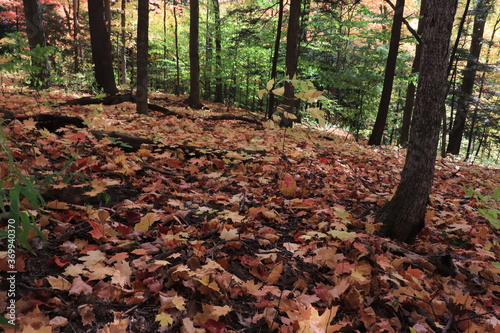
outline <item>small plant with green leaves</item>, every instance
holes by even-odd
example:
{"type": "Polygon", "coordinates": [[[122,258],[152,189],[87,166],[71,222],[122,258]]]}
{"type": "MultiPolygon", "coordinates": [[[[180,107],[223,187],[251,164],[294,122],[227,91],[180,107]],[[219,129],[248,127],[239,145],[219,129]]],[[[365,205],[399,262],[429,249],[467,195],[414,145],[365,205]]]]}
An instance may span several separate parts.
{"type": "MultiPolygon", "coordinates": [[[[283,84],[286,82],[290,82],[292,84],[296,91],[294,95],[296,99],[299,99],[307,103],[308,107],[306,109],[307,114],[316,120],[321,127],[326,127],[325,112],[318,107],[313,105],[317,104],[318,101],[324,101],[328,100],[323,94],[324,92],[316,89],[313,83],[309,80],[300,80],[295,77],[294,78],[283,80],[276,82],[274,78],[267,82],[266,89],[264,89],[257,91],[258,96],[261,100],[265,94],[273,94],[277,96],[283,96],[285,91],[283,84]]],[[[278,111],[274,115],[278,117],[281,123],[290,123],[296,120],[297,116],[291,112],[288,111],[283,108],[278,107],[278,111]]]]}
{"type": "Polygon", "coordinates": [[[465,188],[466,197],[476,199],[480,208],[478,208],[478,213],[488,221],[495,229],[500,229],[500,188],[495,189],[491,195],[483,195],[478,191],[474,190],[471,186],[471,188],[465,188]]]}
{"type": "Polygon", "coordinates": [[[45,203],[43,198],[33,184],[33,180],[23,174],[15,164],[13,155],[7,141],[7,135],[2,127],[0,127],[0,159],[3,159],[4,167],[0,181],[0,220],[8,220],[8,228],[14,229],[0,230],[0,239],[5,239],[14,236],[15,240],[20,246],[34,254],[35,253],[30,244],[30,237],[33,232],[44,240],[46,239],[36,223],[36,219],[34,213],[41,214],[42,207],[45,203]]]}

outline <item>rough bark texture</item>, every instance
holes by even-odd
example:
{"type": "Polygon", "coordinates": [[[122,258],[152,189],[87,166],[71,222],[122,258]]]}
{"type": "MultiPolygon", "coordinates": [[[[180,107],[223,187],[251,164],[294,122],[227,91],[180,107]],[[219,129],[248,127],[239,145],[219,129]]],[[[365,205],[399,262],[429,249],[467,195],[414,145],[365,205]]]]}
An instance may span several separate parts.
{"type": "Polygon", "coordinates": [[[190,0],[190,32],[189,47],[190,69],[190,94],[187,100],[188,104],[194,109],[199,109],[203,106],[200,101],[200,78],[199,55],[199,4],[198,0],[190,0]]]}
{"type": "Polygon", "coordinates": [[[457,108],[457,112],[453,126],[450,134],[447,152],[453,154],[459,154],[459,153],[467,116],[475,82],[476,73],[479,62],[479,58],[481,51],[486,20],[492,6],[492,0],[480,0],[476,6],[472,37],[470,48],[470,52],[466,67],[463,74],[463,79],[457,108]]]}
{"type": "Polygon", "coordinates": [[[107,28],[104,14],[105,10],[103,0],[88,0],[89,18],[89,27],[91,40],[92,56],[94,67],[94,73],[97,84],[101,87],[107,95],[113,95],[118,93],[113,72],[112,54],[110,36],[107,28]]]}
{"type": "Polygon", "coordinates": [[[428,200],[433,180],[436,154],[439,137],[441,117],[441,108],[445,99],[445,85],[447,70],[449,45],[454,16],[457,5],[457,0],[427,0],[427,19],[425,23],[423,39],[422,61],[413,118],[411,128],[409,145],[400,183],[393,198],[376,215],[377,221],[383,223],[382,233],[390,238],[412,243],[423,227],[428,200]]]}
{"type": "Polygon", "coordinates": [[[148,73],[147,69],[148,59],[148,37],[149,15],[149,0],[138,0],[138,17],[137,40],[137,78],[136,111],[140,114],[148,114],[148,73]]]}
{"type": "Polygon", "coordinates": [[[401,35],[401,28],[403,20],[404,5],[406,1],[402,0],[398,0],[396,4],[391,32],[391,37],[389,50],[387,58],[383,88],[376,120],[368,142],[369,145],[380,145],[381,143],[387,119],[390,104],[395,72],[400,39],[401,35]]]}
{"type": "MultiPolygon", "coordinates": [[[[47,46],[42,17],[40,4],[38,0],[23,0],[24,12],[26,23],[26,29],[29,45],[31,50],[34,50],[38,47],[43,47],[47,46]]],[[[50,66],[47,57],[35,52],[32,56],[33,65],[39,69],[38,73],[33,73],[33,80],[32,85],[40,86],[42,88],[48,88],[51,84],[49,79],[50,77],[50,66]]]]}

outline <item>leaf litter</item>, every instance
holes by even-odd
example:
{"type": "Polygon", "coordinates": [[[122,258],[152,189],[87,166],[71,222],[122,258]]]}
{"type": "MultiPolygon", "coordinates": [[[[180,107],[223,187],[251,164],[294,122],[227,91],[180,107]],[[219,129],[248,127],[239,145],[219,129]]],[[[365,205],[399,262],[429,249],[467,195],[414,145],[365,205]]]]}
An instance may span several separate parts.
{"type": "MultiPolygon", "coordinates": [[[[134,104],[71,106],[50,110],[40,102],[72,98],[54,90],[50,94],[9,98],[9,107],[26,116],[34,110],[82,116],[89,129],[64,128],[56,133],[37,128],[33,121],[15,122],[5,127],[16,162],[23,174],[35,176],[40,192],[49,199],[37,223],[49,241],[37,250],[37,256],[18,252],[16,309],[18,332],[419,332],[500,332],[500,269],[498,263],[500,251],[498,230],[477,212],[482,208],[478,200],[466,196],[465,188],[474,188],[485,195],[500,187],[499,170],[439,159],[424,228],[414,245],[396,243],[380,236],[373,214],[391,197],[398,183],[404,160],[404,151],[393,147],[368,147],[352,141],[349,136],[315,128],[298,127],[286,132],[239,121],[215,121],[202,118],[227,112],[226,106],[207,103],[204,110],[188,110],[176,97],[157,94],[152,97],[189,118],[166,117],[153,113],[147,117],[136,114],[134,104]],[[129,152],[109,138],[96,139],[89,130],[117,131],[152,140],[157,144],[129,152]]],[[[6,309],[7,293],[0,291],[0,313],[6,309]]],[[[6,252],[0,252],[0,267],[6,271],[6,252]]],[[[249,116],[248,112],[231,107],[231,114],[249,116]]],[[[1,325],[6,332],[14,332],[9,326],[1,325]]]]}

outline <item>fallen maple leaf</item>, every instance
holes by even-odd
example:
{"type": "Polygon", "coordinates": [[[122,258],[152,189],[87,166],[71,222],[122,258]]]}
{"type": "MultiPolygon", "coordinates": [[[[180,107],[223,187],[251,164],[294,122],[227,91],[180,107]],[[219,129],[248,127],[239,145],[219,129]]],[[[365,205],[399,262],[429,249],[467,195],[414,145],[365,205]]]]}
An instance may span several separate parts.
{"type": "Polygon", "coordinates": [[[83,281],[81,277],[79,276],[78,276],[73,279],[72,287],[69,291],[70,296],[71,295],[73,294],[77,295],[81,294],[90,295],[92,292],[92,287],[83,281]]]}
{"type": "Polygon", "coordinates": [[[152,224],[158,219],[157,214],[150,212],[151,213],[147,213],[145,216],[141,218],[139,223],[138,223],[134,226],[134,230],[138,230],[146,232],[147,231],[148,231],[152,224]]]}

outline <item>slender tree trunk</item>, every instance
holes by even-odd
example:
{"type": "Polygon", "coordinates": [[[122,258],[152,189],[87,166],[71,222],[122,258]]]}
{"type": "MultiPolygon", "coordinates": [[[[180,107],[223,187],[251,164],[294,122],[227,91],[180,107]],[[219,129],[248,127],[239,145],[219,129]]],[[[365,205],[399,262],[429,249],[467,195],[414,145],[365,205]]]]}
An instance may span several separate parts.
{"type": "Polygon", "coordinates": [[[176,76],[175,93],[178,97],[180,94],[180,70],[179,49],[179,42],[178,27],[178,23],[176,9],[176,1],[174,0],[173,5],[174,28],[175,49],[176,61],[176,76]]]}
{"type": "Polygon", "coordinates": [[[106,26],[104,4],[103,0],[88,0],[89,18],[89,24],[91,41],[92,55],[94,66],[94,73],[97,84],[101,87],[107,95],[115,95],[118,91],[116,85],[113,71],[112,50],[109,32],[106,26]]]}
{"type": "Polygon", "coordinates": [[[401,176],[401,181],[391,201],[384,205],[376,215],[376,220],[383,223],[382,233],[391,238],[410,243],[414,242],[415,238],[424,226],[425,213],[434,177],[434,170],[441,123],[441,107],[445,101],[445,85],[447,72],[450,38],[458,0],[427,0],[427,14],[422,41],[423,45],[421,66],[409,143],[405,164],[401,176]]]}
{"type": "Polygon", "coordinates": [[[121,36],[120,59],[121,84],[126,86],[127,78],[127,70],[126,72],[127,67],[126,58],[126,31],[125,33],[126,27],[126,0],[122,0],[121,3],[121,12],[120,17],[121,30],[120,34],[121,36]]]}
{"type": "MultiPolygon", "coordinates": [[[[277,68],[279,56],[279,52],[281,37],[282,24],[283,20],[284,2],[283,0],[279,0],[278,18],[276,34],[274,49],[272,60],[271,79],[276,79],[277,73],[277,68]]],[[[275,98],[274,94],[269,94],[267,116],[270,120],[274,111],[275,103],[275,98]]],[[[274,89],[274,84],[273,87],[274,89]]]]}
{"type": "MultiPolygon", "coordinates": [[[[400,139],[399,144],[406,148],[408,143],[410,126],[412,113],[414,104],[415,93],[416,87],[414,83],[410,82],[407,87],[406,95],[400,139]]],[[[422,47],[421,43],[417,43],[415,52],[415,56],[412,67],[412,73],[414,74],[418,73],[420,69],[421,51],[422,47]]],[[[417,33],[420,36],[422,36],[423,30],[425,24],[425,20],[426,14],[424,11],[425,5],[426,0],[421,0],[420,11],[420,19],[418,24],[417,33]]]]}
{"type": "Polygon", "coordinates": [[[213,53],[212,38],[210,28],[210,12],[208,4],[206,7],[206,25],[205,48],[205,62],[203,74],[204,80],[204,98],[208,101],[211,97],[212,91],[211,87],[212,83],[211,84],[212,70],[212,63],[213,53]]]}
{"type": "Polygon", "coordinates": [[[190,0],[190,30],[189,47],[190,69],[190,94],[187,101],[191,108],[195,109],[199,109],[203,106],[200,101],[200,85],[199,48],[199,0],[190,0]]]}
{"type": "Polygon", "coordinates": [[[214,101],[219,103],[223,103],[223,95],[222,70],[222,46],[221,21],[219,0],[213,0],[213,8],[215,20],[215,58],[216,68],[215,73],[216,77],[214,101]]]}
{"type": "Polygon", "coordinates": [[[79,22],[79,0],[73,0],[73,19],[72,17],[73,25],[73,52],[74,68],[73,66],[74,73],[79,73],[80,71],[80,56],[79,58],[80,51],[80,47],[78,39],[79,31],[80,31],[79,22]]]}
{"type": "Polygon", "coordinates": [[[469,110],[469,106],[474,86],[476,73],[479,62],[479,58],[481,51],[483,37],[486,20],[492,6],[492,0],[480,0],[477,4],[475,10],[475,15],[473,27],[473,31],[470,49],[470,53],[465,70],[464,71],[461,90],[457,108],[457,112],[452,130],[451,129],[447,151],[448,153],[455,154],[459,154],[463,134],[465,127],[467,115],[469,110]]]}
{"type": "Polygon", "coordinates": [[[387,119],[391,97],[394,79],[401,32],[401,28],[403,20],[403,16],[405,0],[397,0],[392,25],[390,46],[387,59],[383,89],[376,119],[373,129],[368,142],[369,145],[380,145],[381,143],[387,119]]]}
{"type": "Polygon", "coordinates": [[[32,73],[32,81],[30,85],[40,87],[43,89],[47,88],[51,86],[50,77],[50,66],[48,57],[42,52],[40,50],[36,51],[37,48],[42,48],[47,46],[40,4],[39,0],[23,0],[24,13],[26,24],[26,29],[29,45],[32,52],[31,58],[33,65],[36,69],[36,72],[32,73]]]}
{"type": "Polygon", "coordinates": [[[138,13],[137,36],[137,81],[136,104],[136,111],[140,114],[148,114],[148,73],[147,69],[148,65],[148,37],[149,15],[149,0],[138,0],[138,13]]]}
{"type": "MultiPolygon", "coordinates": [[[[301,0],[290,0],[290,11],[287,34],[286,55],[285,66],[286,64],[286,76],[287,80],[292,80],[296,73],[298,65],[300,34],[300,24],[301,0]]],[[[295,88],[290,81],[285,81],[284,104],[289,107],[289,112],[296,114],[298,110],[294,110],[297,108],[297,104],[295,97],[295,88]]]]}

